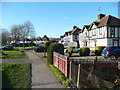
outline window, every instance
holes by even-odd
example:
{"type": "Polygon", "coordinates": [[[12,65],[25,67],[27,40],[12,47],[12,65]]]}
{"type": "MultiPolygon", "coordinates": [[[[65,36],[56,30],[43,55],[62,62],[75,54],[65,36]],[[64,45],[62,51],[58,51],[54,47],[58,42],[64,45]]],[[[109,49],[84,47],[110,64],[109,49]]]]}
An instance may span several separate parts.
{"type": "Polygon", "coordinates": [[[95,36],[96,34],[96,30],[92,30],[92,35],[95,36]]]}
{"type": "Polygon", "coordinates": [[[102,34],[102,29],[99,29],[99,32],[101,36],[102,34]]]}
{"type": "Polygon", "coordinates": [[[75,39],[77,39],[77,35],[74,35],[75,39]]]}
{"type": "Polygon", "coordinates": [[[84,32],[84,36],[87,36],[87,32],[84,32]]]}
{"type": "Polygon", "coordinates": [[[111,28],[111,35],[114,35],[115,34],[114,29],[116,28],[112,27],[111,28]]]}

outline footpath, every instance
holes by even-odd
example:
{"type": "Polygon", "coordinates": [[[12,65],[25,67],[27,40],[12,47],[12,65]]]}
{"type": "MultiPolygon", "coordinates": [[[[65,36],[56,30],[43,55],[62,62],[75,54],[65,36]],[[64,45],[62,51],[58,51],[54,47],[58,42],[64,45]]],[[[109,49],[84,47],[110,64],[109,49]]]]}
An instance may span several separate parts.
{"type": "Polygon", "coordinates": [[[46,59],[42,57],[45,55],[42,53],[38,54],[40,55],[38,56],[34,53],[31,51],[26,51],[25,53],[28,55],[29,59],[32,64],[32,83],[31,88],[65,88],[60,82],[57,78],[57,76],[55,76],[55,75],[51,70],[47,64],[46,59]]]}

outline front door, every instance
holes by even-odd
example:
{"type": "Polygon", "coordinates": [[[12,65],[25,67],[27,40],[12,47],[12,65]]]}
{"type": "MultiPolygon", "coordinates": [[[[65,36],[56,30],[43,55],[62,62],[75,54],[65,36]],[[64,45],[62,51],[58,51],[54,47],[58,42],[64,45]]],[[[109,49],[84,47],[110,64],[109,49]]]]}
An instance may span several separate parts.
{"type": "Polygon", "coordinates": [[[113,40],[113,46],[119,46],[119,40],[113,40]]]}

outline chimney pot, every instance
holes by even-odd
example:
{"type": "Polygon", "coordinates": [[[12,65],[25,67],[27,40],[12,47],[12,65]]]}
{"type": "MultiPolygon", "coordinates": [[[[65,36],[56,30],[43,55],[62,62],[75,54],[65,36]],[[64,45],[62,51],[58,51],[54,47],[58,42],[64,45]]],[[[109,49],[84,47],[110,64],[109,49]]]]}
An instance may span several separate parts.
{"type": "Polygon", "coordinates": [[[77,28],[77,26],[73,26],[73,29],[77,28]]]}
{"type": "Polygon", "coordinates": [[[98,20],[103,19],[101,18],[105,17],[105,14],[99,14],[98,16],[98,20]]]}

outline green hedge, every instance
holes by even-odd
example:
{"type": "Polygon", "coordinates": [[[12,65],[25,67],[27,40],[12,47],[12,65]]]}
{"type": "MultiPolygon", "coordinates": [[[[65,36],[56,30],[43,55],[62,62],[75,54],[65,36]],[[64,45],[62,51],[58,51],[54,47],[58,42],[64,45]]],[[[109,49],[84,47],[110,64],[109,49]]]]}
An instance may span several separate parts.
{"type": "Polygon", "coordinates": [[[90,52],[90,49],[87,47],[82,47],[84,48],[80,48],[80,53],[79,51],[80,56],[89,56],[90,52]]]}
{"type": "Polygon", "coordinates": [[[101,55],[102,51],[106,46],[96,46],[94,50],[96,56],[97,55],[101,55]]]}
{"type": "Polygon", "coordinates": [[[31,80],[31,64],[27,63],[25,64],[2,64],[2,86],[3,90],[5,88],[30,88],[31,80]]]}
{"type": "Polygon", "coordinates": [[[52,43],[49,47],[47,51],[47,57],[48,63],[53,64],[53,52],[57,52],[63,55],[64,53],[64,48],[63,44],[56,43],[52,43]]]}

